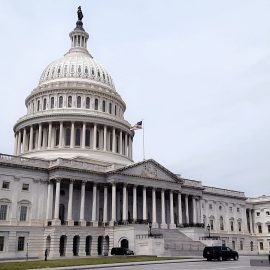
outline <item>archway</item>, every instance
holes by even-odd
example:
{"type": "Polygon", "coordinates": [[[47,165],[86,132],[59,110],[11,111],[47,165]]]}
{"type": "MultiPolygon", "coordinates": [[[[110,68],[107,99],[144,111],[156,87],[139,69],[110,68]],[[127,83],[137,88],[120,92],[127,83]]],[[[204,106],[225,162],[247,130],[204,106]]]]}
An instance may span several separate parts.
{"type": "Polygon", "coordinates": [[[59,249],[60,256],[65,256],[66,251],[66,247],[67,237],[66,235],[62,235],[60,238],[60,242],[59,249]]]}
{"type": "Polygon", "coordinates": [[[77,234],[75,237],[74,235],[73,242],[73,254],[74,256],[78,256],[79,254],[79,250],[80,238],[77,234]]]}
{"type": "Polygon", "coordinates": [[[92,243],[92,236],[87,236],[86,239],[85,251],[87,256],[90,256],[91,255],[92,243]]]}
{"type": "Polygon", "coordinates": [[[120,243],[121,247],[125,248],[129,248],[129,243],[127,239],[122,239],[120,243]]]}
{"type": "Polygon", "coordinates": [[[108,256],[109,252],[109,236],[108,235],[104,237],[103,244],[103,254],[104,256],[108,256]]]}
{"type": "Polygon", "coordinates": [[[102,255],[103,245],[103,236],[99,236],[98,239],[98,255],[102,255]]]}

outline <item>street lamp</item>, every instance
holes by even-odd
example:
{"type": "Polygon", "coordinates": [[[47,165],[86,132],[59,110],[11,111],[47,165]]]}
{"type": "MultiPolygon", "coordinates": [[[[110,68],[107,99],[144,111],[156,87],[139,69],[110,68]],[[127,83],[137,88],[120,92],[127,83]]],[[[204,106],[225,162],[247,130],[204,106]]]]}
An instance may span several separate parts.
{"type": "Polygon", "coordinates": [[[149,228],[149,237],[152,237],[152,232],[151,231],[152,227],[152,223],[150,220],[148,224],[149,228]]]}
{"type": "Polygon", "coordinates": [[[209,234],[208,238],[210,238],[210,230],[211,228],[209,224],[208,223],[207,228],[209,234]]]}

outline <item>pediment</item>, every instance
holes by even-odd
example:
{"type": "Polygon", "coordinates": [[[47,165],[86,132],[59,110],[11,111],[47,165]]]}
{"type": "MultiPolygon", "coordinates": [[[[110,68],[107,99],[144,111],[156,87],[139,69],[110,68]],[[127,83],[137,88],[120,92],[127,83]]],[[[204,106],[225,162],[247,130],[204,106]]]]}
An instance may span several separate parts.
{"type": "Polygon", "coordinates": [[[149,160],[148,160],[133,164],[111,172],[111,173],[115,173],[123,175],[135,176],[143,178],[146,178],[155,179],[167,181],[175,183],[182,183],[182,180],[170,171],[161,165],[157,162],[151,159],[149,160]]]}

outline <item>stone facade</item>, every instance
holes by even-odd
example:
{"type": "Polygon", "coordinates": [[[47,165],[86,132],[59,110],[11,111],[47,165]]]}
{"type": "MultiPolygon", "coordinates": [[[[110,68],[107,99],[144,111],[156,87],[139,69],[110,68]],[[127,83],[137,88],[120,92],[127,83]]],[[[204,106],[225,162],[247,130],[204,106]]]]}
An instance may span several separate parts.
{"type": "Polygon", "coordinates": [[[111,77],[105,69],[95,61],[87,49],[88,35],[82,27],[82,22],[78,21],[74,30],[70,33],[71,48],[64,57],[51,63],[43,72],[38,85],[26,99],[27,114],[18,120],[14,127],[15,138],[14,155],[0,154],[0,258],[43,257],[46,248],[49,252],[49,257],[110,255],[111,248],[117,246],[127,246],[137,254],[178,255],[202,254],[202,250],[205,245],[216,243],[225,244],[244,254],[268,253],[270,249],[270,197],[248,198],[241,192],[204,186],[201,182],[182,178],[150,159],[135,164],[132,159],[132,146],[134,131],[130,131],[130,125],[124,118],[126,105],[116,90],[111,77]]]}

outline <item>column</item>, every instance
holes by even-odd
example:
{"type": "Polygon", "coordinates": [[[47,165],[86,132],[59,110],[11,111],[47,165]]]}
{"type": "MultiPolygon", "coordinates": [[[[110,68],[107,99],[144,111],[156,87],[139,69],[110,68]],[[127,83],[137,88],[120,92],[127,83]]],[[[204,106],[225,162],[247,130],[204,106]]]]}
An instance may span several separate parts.
{"type": "Polygon", "coordinates": [[[19,134],[15,133],[15,139],[14,148],[14,152],[13,152],[15,156],[17,153],[18,139],[18,135],[19,134]]]}
{"type": "Polygon", "coordinates": [[[127,148],[128,150],[127,145],[128,135],[129,134],[125,133],[125,154],[127,157],[128,153],[127,148]]]}
{"type": "Polygon", "coordinates": [[[86,224],[84,216],[85,212],[85,187],[86,183],[87,182],[83,181],[81,183],[81,192],[80,196],[81,194],[80,210],[80,224],[81,226],[85,226],[86,224]]]}
{"type": "Polygon", "coordinates": [[[179,191],[178,196],[178,224],[181,225],[183,223],[182,218],[182,203],[181,198],[181,194],[179,191]]]}
{"type": "Polygon", "coordinates": [[[92,199],[93,197],[92,208],[92,221],[93,227],[98,227],[98,224],[96,216],[97,202],[97,186],[94,182],[93,187],[93,194],[92,199]]]}
{"type": "Polygon", "coordinates": [[[30,130],[29,146],[29,151],[32,151],[33,149],[33,125],[31,125],[30,130]]]}
{"type": "Polygon", "coordinates": [[[200,215],[200,223],[203,224],[203,209],[202,205],[203,201],[202,203],[202,198],[200,198],[199,201],[200,215]]]}
{"type": "Polygon", "coordinates": [[[51,148],[52,134],[52,124],[50,121],[49,125],[48,138],[48,147],[46,147],[50,149],[51,148]]]}
{"type": "Polygon", "coordinates": [[[103,137],[104,135],[103,140],[103,150],[106,151],[107,151],[107,126],[104,125],[104,128],[103,137]]]}
{"type": "Polygon", "coordinates": [[[116,183],[112,183],[112,213],[111,217],[112,217],[110,222],[110,226],[114,226],[114,224],[116,221],[116,183]]]}
{"type": "Polygon", "coordinates": [[[107,223],[108,221],[108,216],[107,214],[108,210],[107,212],[108,206],[108,188],[105,184],[104,189],[104,198],[103,213],[103,223],[107,223]]]}
{"type": "Polygon", "coordinates": [[[74,180],[70,180],[69,187],[69,193],[68,204],[68,208],[67,221],[69,226],[73,226],[74,224],[74,222],[72,216],[73,200],[73,186],[74,180]]]}
{"type": "Polygon", "coordinates": [[[61,120],[60,124],[59,137],[59,148],[62,148],[63,146],[63,123],[61,120]]]}
{"type": "Polygon", "coordinates": [[[143,190],[143,220],[146,221],[147,219],[147,210],[146,195],[146,188],[144,185],[143,190]]]}
{"type": "Polygon", "coordinates": [[[127,187],[125,183],[123,186],[123,207],[122,211],[123,215],[123,222],[125,223],[127,220],[127,187]]]}
{"type": "Polygon", "coordinates": [[[21,131],[18,131],[18,140],[17,151],[17,155],[20,155],[21,153],[21,131]]]}
{"type": "Polygon", "coordinates": [[[26,128],[24,128],[23,133],[23,141],[22,145],[23,143],[22,149],[22,153],[25,153],[26,151],[26,128]]]}
{"type": "Polygon", "coordinates": [[[174,212],[173,197],[173,192],[171,189],[170,194],[170,223],[169,228],[171,229],[175,229],[176,227],[176,225],[174,219],[174,212]]]}
{"type": "Polygon", "coordinates": [[[54,216],[53,225],[60,225],[61,223],[59,219],[59,211],[60,195],[60,179],[56,179],[56,186],[55,199],[54,216]]]}
{"type": "Polygon", "coordinates": [[[131,136],[129,136],[129,147],[128,150],[129,148],[128,154],[128,156],[131,160],[132,156],[132,149],[131,136]]]}
{"type": "Polygon", "coordinates": [[[120,136],[119,145],[120,143],[119,148],[119,152],[122,156],[123,153],[121,152],[123,152],[122,145],[122,130],[120,130],[120,136]]]}
{"type": "Polygon", "coordinates": [[[94,124],[93,139],[93,150],[96,150],[97,140],[97,124],[94,124]]]}
{"type": "Polygon", "coordinates": [[[158,228],[158,227],[156,216],[156,189],[154,188],[152,188],[152,228],[158,228]]]}
{"type": "Polygon", "coordinates": [[[137,218],[137,187],[135,184],[133,187],[133,222],[136,222],[137,218]]]}
{"type": "Polygon", "coordinates": [[[113,128],[113,140],[112,144],[113,148],[113,153],[117,152],[116,151],[116,141],[115,128],[113,128]]]}
{"type": "Polygon", "coordinates": [[[193,213],[193,223],[196,224],[197,222],[197,214],[196,203],[196,199],[193,195],[192,199],[193,213]]]}
{"type": "Polygon", "coordinates": [[[71,124],[71,135],[70,148],[74,148],[75,138],[75,125],[73,121],[71,124]]]}
{"type": "Polygon", "coordinates": [[[167,229],[167,226],[165,216],[165,192],[163,188],[161,191],[161,223],[160,227],[163,229],[167,229]]]}
{"type": "Polygon", "coordinates": [[[82,135],[82,146],[83,150],[85,147],[85,140],[86,136],[85,138],[86,132],[86,124],[87,123],[83,122],[82,135]]]}
{"type": "Polygon", "coordinates": [[[185,197],[185,209],[186,223],[189,224],[190,223],[189,218],[189,213],[188,198],[188,194],[186,194],[185,197]]]}
{"type": "Polygon", "coordinates": [[[38,150],[42,149],[41,148],[42,133],[42,125],[40,122],[39,126],[38,137],[38,150]]]}
{"type": "Polygon", "coordinates": [[[52,199],[53,183],[51,182],[48,183],[47,199],[46,215],[46,221],[50,220],[52,217],[52,213],[51,209],[52,211],[51,205],[52,199]]]}

